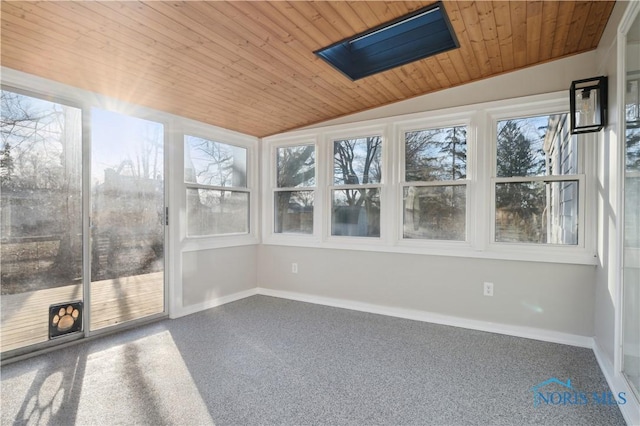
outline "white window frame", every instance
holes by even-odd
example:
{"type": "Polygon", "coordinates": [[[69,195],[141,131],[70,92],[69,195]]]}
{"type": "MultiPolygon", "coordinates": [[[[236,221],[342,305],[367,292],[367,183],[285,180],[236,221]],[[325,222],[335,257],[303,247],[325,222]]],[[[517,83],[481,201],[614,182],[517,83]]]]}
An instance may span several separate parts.
{"type": "Polygon", "coordinates": [[[180,159],[180,205],[182,206],[180,214],[180,239],[183,252],[226,247],[257,244],[259,240],[257,213],[259,211],[257,191],[257,158],[258,148],[256,138],[186,119],[176,131],[176,136],[180,141],[180,159]],[[208,189],[224,191],[244,192],[249,194],[248,219],[249,231],[245,233],[216,234],[199,236],[187,236],[187,217],[186,210],[188,189],[208,189]],[[184,149],[186,135],[245,149],[247,153],[246,178],[246,187],[204,185],[185,181],[184,176],[184,149]]]}
{"type": "Polygon", "coordinates": [[[339,130],[325,133],[323,139],[325,165],[324,170],[326,192],[324,201],[325,209],[325,215],[323,231],[323,240],[331,245],[335,244],[340,245],[347,244],[354,247],[371,246],[385,246],[390,239],[391,229],[387,211],[390,200],[389,194],[390,180],[390,154],[388,125],[375,125],[373,126],[342,126],[339,130]],[[350,189],[378,189],[380,200],[380,237],[354,236],[340,236],[332,235],[332,213],[333,201],[332,196],[334,190],[347,190],[350,189]],[[334,141],[364,138],[373,136],[381,137],[381,150],[382,174],[380,183],[352,185],[334,185],[334,141]]]}
{"type": "Polygon", "coordinates": [[[595,233],[587,233],[586,229],[595,229],[593,196],[588,189],[595,173],[595,142],[590,134],[571,136],[578,138],[578,163],[579,173],[571,175],[554,175],[511,177],[497,177],[497,123],[503,120],[542,116],[564,113],[569,114],[569,101],[567,96],[560,96],[528,103],[522,100],[517,104],[488,109],[488,128],[485,133],[490,149],[489,159],[490,163],[489,191],[488,195],[489,203],[487,207],[489,214],[487,250],[506,258],[518,258],[530,256],[538,260],[556,261],[560,259],[567,263],[589,263],[584,260],[590,257],[595,260],[595,252],[593,240],[595,233]],[[578,245],[543,244],[520,242],[495,242],[496,203],[496,183],[525,182],[553,182],[578,181],[578,245]]]}
{"type": "Polygon", "coordinates": [[[263,167],[262,180],[262,194],[264,194],[262,202],[262,219],[263,241],[266,243],[284,245],[302,245],[319,246],[321,238],[320,232],[324,207],[322,186],[323,178],[321,169],[318,165],[323,157],[323,151],[316,134],[301,134],[291,137],[279,137],[271,139],[264,139],[262,147],[262,163],[263,167]],[[283,191],[296,191],[299,190],[314,190],[313,234],[293,233],[275,233],[275,193],[283,191]],[[314,167],[315,177],[315,187],[278,188],[277,183],[277,149],[305,145],[313,145],[315,150],[315,163],[314,167]]]}
{"type": "Polygon", "coordinates": [[[556,246],[548,244],[493,243],[495,216],[494,207],[496,124],[499,119],[542,115],[569,111],[567,91],[562,91],[404,115],[351,123],[306,129],[263,138],[262,153],[262,183],[263,203],[263,244],[309,247],[478,258],[592,265],[597,263],[595,248],[596,228],[595,134],[579,135],[582,174],[579,181],[580,201],[579,222],[580,232],[578,246],[556,246]],[[467,125],[467,206],[466,241],[407,239],[402,238],[402,189],[406,184],[404,177],[404,131],[447,127],[467,125]],[[331,236],[332,189],[341,188],[333,185],[333,141],[338,140],[363,137],[379,134],[382,138],[382,182],[371,186],[380,188],[381,206],[380,219],[381,232],[379,237],[331,236]],[[275,146],[297,145],[316,142],[316,196],[314,200],[314,235],[273,234],[273,191],[275,183],[275,146]]]}
{"type": "Polygon", "coordinates": [[[395,227],[396,233],[396,244],[400,246],[449,251],[471,249],[475,240],[475,217],[472,213],[474,196],[477,157],[476,150],[476,130],[472,112],[434,116],[415,120],[399,122],[395,126],[396,144],[398,148],[396,182],[396,215],[398,219],[395,227]],[[424,187],[462,185],[466,186],[465,209],[465,240],[412,239],[404,238],[403,204],[404,188],[410,186],[424,187]],[[406,147],[405,132],[440,129],[454,127],[465,127],[467,131],[467,179],[457,181],[407,182],[406,177],[405,151],[406,147]]]}
{"type": "Polygon", "coordinates": [[[272,187],[270,200],[273,205],[272,213],[273,219],[270,224],[271,232],[275,235],[283,235],[295,237],[307,237],[316,235],[318,226],[316,221],[317,211],[316,204],[317,204],[318,172],[318,147],[315,139],[310,139],[297,143],[291,141],[285,144],[273,145],[270,150],[274,166],[272,172],[272,187]],[[275,232],[275,221],[276,217],[275,210],[275,195],[280,192],[296,192],[301,191],[312,192],[314,197],[313,218],[313,228],[311,234],[291,232],[290,233],[280,232],[282,233],[275,232]],[[300,147],[304,146],[314,146],[314,172],[315,186],[285,187],[279,187],[277,182],[278,170],[277,155],[278,149],[282,149],[294,147],[300,147]]]}

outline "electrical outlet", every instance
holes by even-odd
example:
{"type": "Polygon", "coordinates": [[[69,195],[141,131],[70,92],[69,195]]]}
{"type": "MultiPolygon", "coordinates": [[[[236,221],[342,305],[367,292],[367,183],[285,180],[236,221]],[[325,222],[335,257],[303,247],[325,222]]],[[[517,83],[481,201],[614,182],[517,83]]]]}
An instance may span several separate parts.
{"type": "Polygon", "coordinates": [[[483,292],[484,296],[493,296],[494,284],[490,282],[484,282],[483,285],[483,292]]]}
{"type": "Polygon", "coordinates": [[[296,263],[292,263],[291,266],[291,272],[295,274],[299,273],[298,272],[298,264],[296,263]]]}

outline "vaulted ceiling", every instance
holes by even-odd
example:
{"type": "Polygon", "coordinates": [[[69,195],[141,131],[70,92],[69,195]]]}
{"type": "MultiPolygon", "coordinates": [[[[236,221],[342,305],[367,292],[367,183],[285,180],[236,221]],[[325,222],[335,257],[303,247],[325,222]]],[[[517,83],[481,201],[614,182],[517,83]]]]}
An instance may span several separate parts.
{"type": "Polygon", "coordinates": [[[460,44],[459,48],[353,82],[314,55],[313,51],[433,3],[429,1],[132,1],[60,2],[2,1],[1,62],[4,66],[124,100],[256,136],[265,136],[323,121],[594,49],[598,44],[615,2],[609,1],[445,1],[443,5],[460,44]]]}

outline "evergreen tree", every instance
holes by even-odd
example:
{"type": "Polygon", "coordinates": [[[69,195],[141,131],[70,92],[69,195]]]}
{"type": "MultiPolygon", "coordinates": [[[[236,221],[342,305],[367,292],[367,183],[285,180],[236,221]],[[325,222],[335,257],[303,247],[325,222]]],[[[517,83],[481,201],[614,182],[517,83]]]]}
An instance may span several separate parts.
{"type": "Polygon", "coordinates": [[[14,170],[14,161],[11,152],[11,146],[9,142],[6,142],[0,154],[0,182],[4,187],[11,181],[14,170]]]}
{"type": "MultiPolygon", "coordinates": [[[[508,215],[511,224],[519,235],[519,239],[523,238],[528,241],[535,241],[543,236],[536,233],[536,220],[541,220],[541,215],[545,207],[545,186],[532,182],[515,182],[513,183],[501,183],[496,186],[496,207],[501,214],[508,215]]],[[[497,148],[497,177],[512,177],[535,176],[544,172],[544,155],[534,149],[537,142],[526,137],[516,120],[508,120],[498,129],[497,148]]],[[[497,235],[500,239],[501,230],[497,229],[497,235]]]]}

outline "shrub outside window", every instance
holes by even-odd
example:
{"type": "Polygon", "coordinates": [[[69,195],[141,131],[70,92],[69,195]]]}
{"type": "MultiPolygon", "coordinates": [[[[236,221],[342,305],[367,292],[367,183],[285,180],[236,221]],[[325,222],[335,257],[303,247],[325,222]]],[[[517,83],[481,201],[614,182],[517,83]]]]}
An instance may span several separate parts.
{"type": "Polygon", "coordinates": [[[299,145],[276,148],[276,189],[274,193],[274,233],[286,233],[313,234],[314,201],[316,180],[315,173],[315,145],[299,145]]]}
{"type": "Polygon", "coordinates": [[[380,197],[382,177],[382,136],[369,136],[348,139],[334,140],[333,145],[334,160],[333,167],[333,185],[331,189],[332,206],[331,215],[331,236],[380,237],[380,197]]]}
{"type": "Polygon", "coordinates": [[[404,133],[404,184],[402,189],[403,205],[403,225],[402,236],[406,239],[420,239],[464,241],[466,237],[467,159],[467,126],[450,127],[409,131],[404,133]]]}
{"type": "Polygon", "coordinates": [[[209,236],[229,234],[247,234],[249,230],[249,206],[250,192],[247,186],[247,149],[240,147],[185,134],[184,141],[185,162],[184,167],[184,179],[186,187],[187,203],[186,209],[187,225],[187,236],[192,237],[209,236]]]}
{"type": "Polygon", "coordinates": [[[506,242],[563,245],[577,245],[579,234],[579,200],[581,188],[581,174],[577,140],[568,133],[568,114],[554,114],[541,116],[503,120],[497,122],[495,197],[495,242],[506,242]]]}

